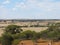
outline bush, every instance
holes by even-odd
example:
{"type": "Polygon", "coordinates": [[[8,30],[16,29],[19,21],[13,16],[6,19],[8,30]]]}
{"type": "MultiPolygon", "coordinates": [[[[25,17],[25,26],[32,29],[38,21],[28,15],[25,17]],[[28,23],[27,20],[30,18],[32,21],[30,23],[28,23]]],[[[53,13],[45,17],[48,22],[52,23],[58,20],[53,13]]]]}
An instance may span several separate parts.
{"type": "Polygon", "coordinates": [[[22,34],[21,32],[19,37],[21,40],[25,40],[26,38],[26,36],[24,32],[22,34]]]}
{"type": "Polygon", "coordinates": [[[0,44],[2,40],[2,37],[0,37],[0,44]]]}
{"type": "Polygon", "coordinates": [[[13,39],[19,39],[20,38],[20,34],[18,33],[19,34],[14,34],[12,35],[13,39]]]}
{"type": "Polygon", "coordinates": [[[13,40],[12,36],[10,36],[12,35],[8,33],[4,33],[2,36],[2,37],[1,41],[2,45],[11,45],[13,40]]]}
{"type": "Polygon", "coordinates": [[[12,45],[16,45],[19,44],[20,40],[19,39],[15,39],[12,43],[12,45]]]}
{"type": "Polygon", "coordinates": [[[20,35],[20,39],[24,39],[22,40],[26,39],[31,40],[29,39],[33,40],[41,38],[40,37],[40,33],[38,33],[34,31],[27,30],[27,31],[22,32],[20,35]]]}

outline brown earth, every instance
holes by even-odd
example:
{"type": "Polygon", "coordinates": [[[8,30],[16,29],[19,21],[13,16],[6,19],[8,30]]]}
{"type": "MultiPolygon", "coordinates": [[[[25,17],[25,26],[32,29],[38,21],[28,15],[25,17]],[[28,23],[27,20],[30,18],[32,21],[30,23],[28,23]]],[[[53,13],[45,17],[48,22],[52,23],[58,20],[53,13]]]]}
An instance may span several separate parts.
{"type": "MultiPolygon", "coordinates": [[[[18,45],[48,45],[49,41],[46,41],[34,42],[31,40],[23,40],[25,41],[21,41],[18,45]]],[[[52,42],[52,45],[60,45],[60,41],[58,42],[52,42]]]]}

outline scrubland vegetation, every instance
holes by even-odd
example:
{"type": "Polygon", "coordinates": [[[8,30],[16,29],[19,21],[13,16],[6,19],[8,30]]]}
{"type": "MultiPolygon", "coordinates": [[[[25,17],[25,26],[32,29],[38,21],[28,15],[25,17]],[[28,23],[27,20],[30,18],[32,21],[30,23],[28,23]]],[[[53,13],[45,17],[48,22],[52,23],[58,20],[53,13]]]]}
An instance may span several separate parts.
{"type": "Polygon", "coordinates": [[[40,32],[30,31],[31,30],[23,31],[20,26],[14,25],[9,25],[5,28],[4,32],[0,38],[0,43],[3,45],[17,45],[20,41],[25,40],[32,40],[34,42],[38,41],[36,40],[43,38],[41,39],[45,39],[55,41],[60,41],[60,23],[52,23],[54,24],[49,24],[49,25],[48,29],[40,32]]]}

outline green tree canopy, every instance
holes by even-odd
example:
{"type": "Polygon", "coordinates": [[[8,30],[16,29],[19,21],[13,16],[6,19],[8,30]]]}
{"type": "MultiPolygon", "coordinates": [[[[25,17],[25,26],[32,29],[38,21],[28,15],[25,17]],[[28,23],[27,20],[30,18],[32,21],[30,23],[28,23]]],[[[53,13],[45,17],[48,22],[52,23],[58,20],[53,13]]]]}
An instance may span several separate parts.
{"type": "Polygon", "coordinates": [[[60,23],[53,23],[52,25],[51,23],[47,30],[42,31],[41,33],[41,37],[47,39],[56,40],[60,40],[60,23]]]}
{"type": "Polygon", "coordinates": [[[20,33],[22,30],[20,27],[21,26],[13,25],[9,25],[5,28],[5,32],[8,32],[12,34],[20,33]]]}

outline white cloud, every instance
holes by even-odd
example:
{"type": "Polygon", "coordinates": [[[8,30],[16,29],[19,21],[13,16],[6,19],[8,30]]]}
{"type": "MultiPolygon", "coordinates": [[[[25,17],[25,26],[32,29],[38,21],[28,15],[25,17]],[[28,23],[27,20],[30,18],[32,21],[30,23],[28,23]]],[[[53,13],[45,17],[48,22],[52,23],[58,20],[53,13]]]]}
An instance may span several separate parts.
{"type": "Polygon", "coordinates": [[[3,4],[9,4],[10,2],[10,0],[7,0],[2,3],[3,4]]]}
{"type": "MultiPolygon", "coordinates": [[[[27,13],[30,13],[30,14],[28,14],[28,15],[31,15],[32,18],[32,15],[34,16],[35,15],[35,16],[37,18],[37,17],[40,17],[40,15],[43,16],[47,15],[48,18],[51,13],[51,15],[54,15],[54,16],[58,14],[58,15],[60,15],[59,11],[60,12],[60,2],[52,2],[53,0],[42,0],[42,1],[38,1],[38,0],[27,0],[25,1],[25,0],[23,2],[17,2],[17,3],[15,2],[14,7],[12,8],[13,11],[10,12],[11,13],[11,15],[16,15],[18,13],[18,15],[20,15],[20,12],[19,11],[21,11],[21,15],[23,15],[22,17],[24,16],[25,17],[24,15],[27,15],[25,12],[25,10],[27,13]],[[36,9],[36,11],[34,12],[33,10],[35,10],[36,9]],[[24,14],[22,14],[23,12],[24,14]],[[34,9],[32,10],[32,9],[34,9]],[[39,9],[37,10],[37,9],[39,9]],[[18,10],[16,11],[16,10],[18,10]],[[15,12],[13,13],[13,12],[15,12]],[[29,12],[30,11],[30,12],[29,12]],[[32,11],[32,12],[31,11],[32,11]],[[31,14],[32,13],[32,14],[31,14]]],[[[4,6],[2,6],[0,8],[1,15],[8,15],[8,13],[9,12],[8,9],[5,9],[4,6]]],[[[3,2],[3,4],[9,4],[10,3],[10,0],[6,0],[5,2],[3,2]]],[[[12,4],[13,4],[13,3],[12,4]]],[[[52,17],[52,16],[51,17],[52,17]]]]}
{"type": "Polygon", "coordinates": [[[38,1],[36,0],[27,0],[28,3],[36,3],[38,1]]]}
{"type": "Polygon", "coordinates": [[[0,6],[0,17],[1,15],[0,19],[3,18],[5,18],[8,14],[8,10],[2,6],[0,6]]]}
{"type": "MultiPolygon", "coordinates": [[[[39,1],[37,0],[26,0],[26,2],[22,2],[20,3],[19,2],[15,4],[14,8],[13,8],[13,10],[19,9],[20,8],[20,9],[31,9],[32,8],[40,9],[44,11],[54,11],[58,9],[60,9],[60,2],[50,2],[55,0],[42,0],[42,2],[39,1]]],[[[24,0],[25,1],[25,0],[24,0]]]]}
{"type": "Polygon", "coordinates": [[[21,8],[25,8],[27,6],[23,3],[25,2],[21,2],[21,3],[16,4],[16,7],[21,8]]]}
{"type": "Polygon", "coordinates": [[[16,5],[14,6],[15,7],[11,9],[14,11],[16,11],[18,9],[26,9],[26,4],[25,6],[24,2],[20,2],[22,3],[16,3],[16,5]]]}
{"type": "Polygon", "coordinates": [[[16,11],[17,8],[12,8],[13,11],[16,11]]]}

